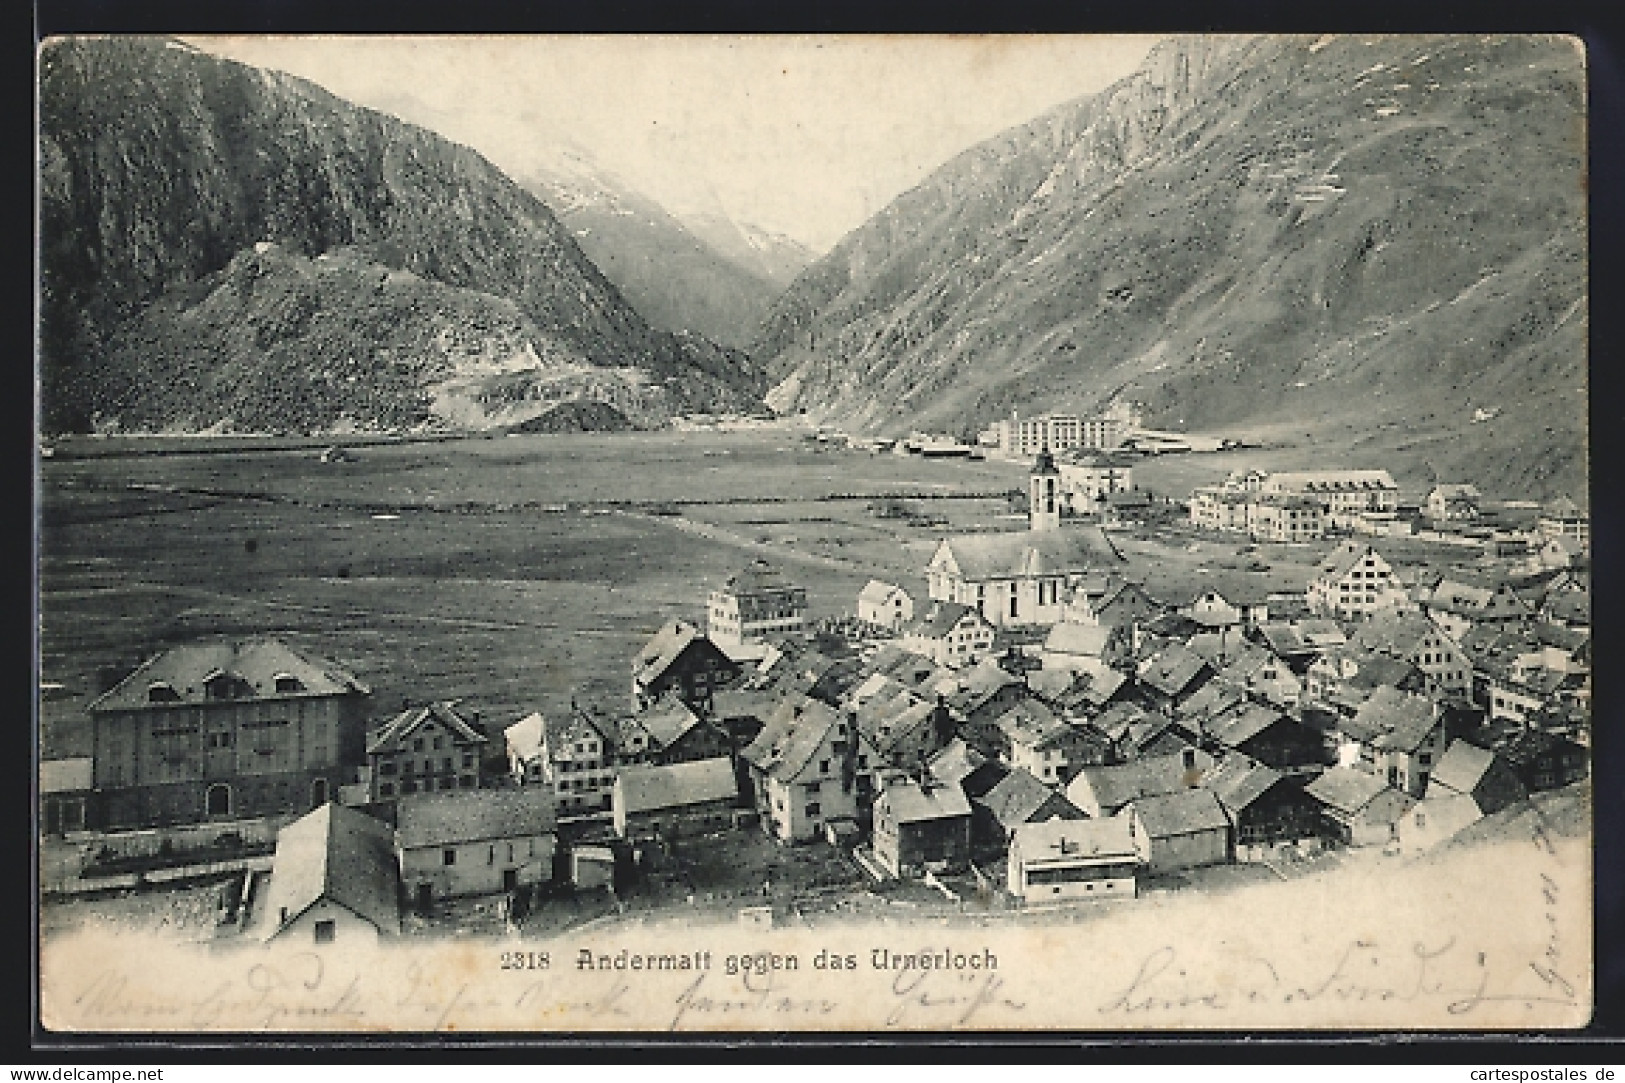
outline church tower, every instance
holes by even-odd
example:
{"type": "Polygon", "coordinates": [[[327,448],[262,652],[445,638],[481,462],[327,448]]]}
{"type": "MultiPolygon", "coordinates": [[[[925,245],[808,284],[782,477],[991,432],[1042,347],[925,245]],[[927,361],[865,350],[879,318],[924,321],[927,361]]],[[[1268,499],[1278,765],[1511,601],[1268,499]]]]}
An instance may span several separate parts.
{"type": "Polygon", "coordinates": [[[1046,445],[1038,455],[1030,477],[1029,496],[1029,521],[1031,530],[1040,531],[1058,529],[1060,519],[1060,473],[1049,450],[1046,445]]]}

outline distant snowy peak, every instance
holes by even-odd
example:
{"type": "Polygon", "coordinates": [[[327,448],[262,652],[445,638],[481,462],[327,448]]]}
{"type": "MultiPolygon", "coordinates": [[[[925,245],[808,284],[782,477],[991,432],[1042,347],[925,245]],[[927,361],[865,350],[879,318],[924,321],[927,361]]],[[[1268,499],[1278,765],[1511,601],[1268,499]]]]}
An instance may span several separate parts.
{"type": "Polygon", "coordinates": [[[787,287],[797,274],[817,258],[817,253],[790,237],[739,220],[721,211],[682,213],[679,218],[689,230],[738,265],[765,278],[780,288],[787,287]]]}

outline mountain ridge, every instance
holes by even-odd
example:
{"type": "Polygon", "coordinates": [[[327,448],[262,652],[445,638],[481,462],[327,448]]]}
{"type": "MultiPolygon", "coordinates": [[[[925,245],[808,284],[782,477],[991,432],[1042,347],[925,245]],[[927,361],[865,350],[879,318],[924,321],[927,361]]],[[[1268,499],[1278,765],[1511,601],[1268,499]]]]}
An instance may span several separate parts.
{"type": "Polygon", "coordinates": [[[899,432],[918,427],[972,431],[1013,410],[1096,410],[1120,394],[1138,400],[1151,424],[1219,430],[1283,426],[1302,415],[1309,440],[1323,417],[1371,421],[1346,451],[1394,457],[1397,468],[1458,472],[1495,490],[1539,492],[1584,489],[1584,327],[1583,62],[1561,37],[1175,38],[1156,47],[1138,72],[1095,95],[1065,104],[958,155],[810,265],[771,310],[752,349],[778,381],[768,401],[864,431],[899,432]],[[1473,424],[1474,409],[1507,406],[1493,426],[1473,424]]]}
{"type": "MultiPolygon", "coordinates": [[[[302,79],[206,55],[183,43],[152,38],[65,38],[50,41],[40,54],[40,349],[42,421],[46,431],[80,431],[138,416],[143,424],[208,426],[237,419],[229,405],[197,415],[198,402],[167,403],[176,376],[208,367],[189,341],[187,297],[262,243],[300,261],[349,250],[366,262],[440,286],[420,291],[419,305],[514,307],[538,364],[530,373],[539,385],[570,369],[595,372],[639,398],[637,385],[664,389],[667,401],[749,411],[759,408],[762,373],[741,354],[706,346],[698,355],[685,339],[650,327],[584,254],[546,206],[475,152],[413,124],[349,103],[302,79]],[[141,375],[109,366],[132,355],[132,335],[149,353],[141,375]]],[[[295,288],[286,329],[245,309],[234,314],[260,328],[223,370],[269,352],[309,323],[311,299],[295,288]]],[[[367,335],[339,335],[367,371],[380,372],[393,363],[367,335]]],[[[412,341],[410,368],[424,372],[449,358],[433,338],[412,341]]],[[[296,426],[334,409],[298,406],[281,421],[272,408],[259,424],[296,426]]],[[[314,369],[335,369],[356,359],[325,354],[309,358],[314,369]]],[[[658,415],[661,396],[644,396],[641,412],[658,415]]],[[[380,425],[392,408],[383,411],[351,422],[380,425]]],[[[230,319],[203,320],[217,339],[230,319]]],[[[479,388],[469,388],[464,404],[480,402],[479,388]]],[[[459,420],[479,423],[476,409],[459,420]]],[[[431,409],[425,420],[447,422],[431,409]]]]}

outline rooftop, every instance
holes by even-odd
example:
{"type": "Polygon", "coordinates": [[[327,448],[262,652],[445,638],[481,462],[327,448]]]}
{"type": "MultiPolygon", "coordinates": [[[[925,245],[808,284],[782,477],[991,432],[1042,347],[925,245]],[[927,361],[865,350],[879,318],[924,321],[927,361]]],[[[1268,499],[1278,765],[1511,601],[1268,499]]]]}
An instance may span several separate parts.
{"type": "Polygon", "coordinates": [[[529,786],[504,789],[481,789],[407,795],[397,801],[396,839],[402,850],[543,835],[555,830],[555,797],[548,786],[529,786]]]}
{"type": "Polygon", "coordinates": [[[883,792],[880,799],[889,806],[897,823],[915,823],[959,817],[968,817],[971,813],[971,806],[959,784],[934,781],[924,784],[911,779],[891,783],[883,792]]]}
{"type": "Polygon", "coordinates": [[[1207,789],[1192,789],[1143,797],[1133,802],[1133,810],[1151,838],[1165,838],[1202,831],[1229,829],[1229,819],[1216,796],[1207,789]]]}
{"type": "Polygon", "coordinates": [[[1132,858],[1135,854],[1129,821],[1124,817],[1092,820],[1053,820],[1042,823],[1026,823],[1016,826],[1010,849],[1019,852],[1025,863],[1060,862],[1090,858],[1132,858]]]}
{"type": "Polygon", "coordinates": [[[272,637],[179,646],[149,659],[89,706],[92,711],[125,710],[229,700],[283,700],[371,692],[368,687],[332,663],[305,655],[272,637]]]}
{"type": "Polygon", "coordinates": [[[725,756],[662,766],[631,766],[620,769],[617,782],[618,797],[628,815],[738,798],[738,784],[731,759],[725,756]]]}
{"type": "Polygon", "coordinates": [[[399,876],[392,834],[386,824],[359,812],[329,802],[278,831],[262,927],[268,938],[323,898],[346,908],[376,926],[382,933],[399,934],[400,928],[398,906],[399,876]]]}

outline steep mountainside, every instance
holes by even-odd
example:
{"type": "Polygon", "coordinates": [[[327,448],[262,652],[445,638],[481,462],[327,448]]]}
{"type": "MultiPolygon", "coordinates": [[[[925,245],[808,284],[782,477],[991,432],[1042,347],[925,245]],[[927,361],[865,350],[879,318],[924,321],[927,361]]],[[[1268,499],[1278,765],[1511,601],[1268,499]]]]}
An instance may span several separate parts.
{"type": "Polygon", "coordinates": [[[687,229],[737,265],[757,273],[774,285],[776,294],[786,288],[803,269],[815,259],[815,253],[804,245],[790,237],[737,221],[723,213],[696,213],[679,215],[687,229]]]}
{"type": "Polygon", "coordinates": [[[1313,456],[1476,481],[1493,491],[1541,493],[1584,488],[1585,330],[1583,63],[1575,45],[1557,38],[1345,38],[1181,38],[1160,44],[1136,75],[966,151],[849,236],[799,277],[766,319],[755,350],[781,381],[769,400],[866,429],[977,428],[1014,409],[1093,409],[1121,394],[1144,404],[1147,421],[1194,429],[1249,429],[1274,439],[1314,444],[1313,456]]]}
{"type": "Polygon", "coordinates": [[[58,40],[41,55],[41,369],[46,431],[82,431],[93,426],[299,430],[331,426],[388,427],[420,422],[478,425],[506,423],[580,394],[634,406],[630,413],[655,421],[675,407],[753,409],[765,384],[742,355],[652,329],[592,264],[545,206],[473,151],[387,116],[347,104],[308,82],[204,55],[174,41],[130,38],[58,40]]]}
{"type": "Polygon", "coordinates": [[[696,331],[719,343],[738,348],[747,344],[773,301],[789,281],[772,281],[763,271],[713,248],[653,200],[639,194],[577,156],[562,157],[553,169],[539,167],[514,175],[515,180],[542,200],[566,226],[584,252],[645,319],[661,329],[696,331]]]}

